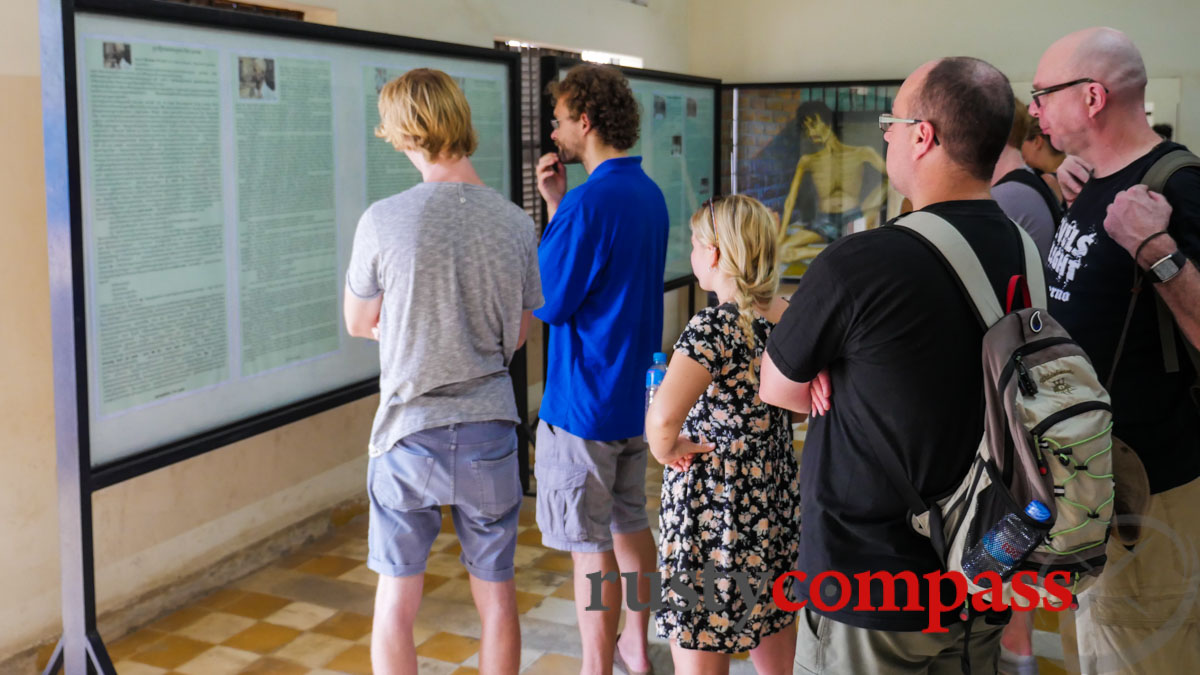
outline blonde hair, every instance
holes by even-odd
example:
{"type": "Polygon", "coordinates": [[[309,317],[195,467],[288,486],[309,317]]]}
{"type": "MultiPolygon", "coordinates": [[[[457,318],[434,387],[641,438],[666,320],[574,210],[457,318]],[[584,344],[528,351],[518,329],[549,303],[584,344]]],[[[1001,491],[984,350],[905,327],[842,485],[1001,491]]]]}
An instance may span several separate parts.
{"type": "Polygon", "coordinates": [[[477,136],[472,126],[470,108],[463,92],[452,78],[442,71],[418,67],[387,83],[380,91],[378,105],[381,122],[375,129],[375,135],[388,141],[399,151],[420,149],[432,161],[444,154],[454,158],[470,156],[477,148],[477,136]]]}
{"type": "MultiPolygon", "coordinates": [[[[769,304],[778,290],[779,274],[777,263],[777,224],[770,211],[758,200],[742,195],[732,195],[718,200],[710,207],[707,203],[694,213],[690,222],[692,232],[700,243],[717,247],[720,252],[718,268],[736,282],[735,300],[739,313],[739,324],[751,349],[755,348],[753,321],[758,312],[756,306],[769,304]]],[[[757,382],[755,375],[751,372],[751,378],[757,382]]]]}

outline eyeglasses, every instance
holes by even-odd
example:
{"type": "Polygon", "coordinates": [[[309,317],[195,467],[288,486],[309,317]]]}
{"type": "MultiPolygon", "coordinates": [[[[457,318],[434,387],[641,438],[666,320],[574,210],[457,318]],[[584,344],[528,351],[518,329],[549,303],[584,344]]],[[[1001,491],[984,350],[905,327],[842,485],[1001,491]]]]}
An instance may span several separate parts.
{"type": "MultiPolygon", "coordinates": [[[[908,124],[917,124],[923,122],[928,122],[932,125],[928,120],[896,117],[889,114],[880,114],[878,120],[879,128],[886,133],[892,125],[897,123],[908,124]]],[[[933,138],[935,145],[940,145],[935,131],[933,138]]]]}
{"type": "Polygon", "coordinates": [[[1040,97],[1064,89],[1080,84],[1089,83],[1093,83],[1100,84],[1106,94],[1110,92],[1106,86],[1091,78],[1081,78],[1076,80],[1039,89],[1031,90],[1030,94],[1034,105],[1040,109],[1041,107],[1040,97]]]}
{"type": "Polygon", "coordinates": [[[550,118],[550,125],[553,131],[559,129],[560,124],[559,120],[555,118],[550,118]]]}

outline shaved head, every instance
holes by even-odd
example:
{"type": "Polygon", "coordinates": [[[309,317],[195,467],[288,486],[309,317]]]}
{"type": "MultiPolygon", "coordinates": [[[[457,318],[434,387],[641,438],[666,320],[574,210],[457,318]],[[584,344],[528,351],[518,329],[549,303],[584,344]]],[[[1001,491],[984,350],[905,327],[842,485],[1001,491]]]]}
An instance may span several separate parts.
{"type": "Polygon", "coordinates": [[[1080,156],[1099,170],[1105,165],[1117,169],[1131,157],[1145,152],[1159,142],[1159,137],[1150,128],[1145,113],[1146,68],[1139,50],[1125,34],[1112,28],[1096,27],[1071,33],[1052,44],[1039,61],[1033,84],[1035,90],[1045,90],[1032,100],[1028,110],[1037,119],[1043,133],[1051,138],[1055,147],[1069,154],[1080,156]]]}
{"type": "Polygon", "coordinates": [[[1146,68],[1139,50],[1125,34],[1112,28],[1097,27],[1086,29],[1070,34],[1056,42],[1046,53],[1047,58],[1053,57],[1058,61],[1064,75],[1069,78],[1090,77],[1104,84],[1114,99],[1127,100],[1134,98],[1141,102],[1147,82],[1146,68]]]}

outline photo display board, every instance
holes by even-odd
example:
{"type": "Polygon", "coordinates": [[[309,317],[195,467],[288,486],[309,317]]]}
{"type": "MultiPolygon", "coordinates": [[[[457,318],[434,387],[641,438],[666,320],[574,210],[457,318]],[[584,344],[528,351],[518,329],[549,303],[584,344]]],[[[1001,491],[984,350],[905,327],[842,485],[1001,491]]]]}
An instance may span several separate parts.
{"type": "Polygon", "coordinates": [[[378,35],[321,26],[321,39],[247,32],[231,28],[79,11],[76,15],[75,51],[81,188],[89,440],[93,467],[109,464],[346,387],[377,381],[379,369],[377,342],[347,336],[341,314],[344,280],[358,219],[370,203],[412,187],[422,179],[406,157],[376,135],[378,90],[388,81],[417,66],[441,69],[456,79],[469,100],[480,145],[471,160],[483,180],[503,195],[513,197],[513,59],[501,54],[454,55],[452,45],[427,53],[415,48],[379,46],[358,38],[378,35]]]}
{"type": "MultiPolygon", "coordinates": [[[[640,132],[638,142],[627,152],[631,156],[641,156],[643,168],[662,190],[667,203],[670,225],[664,280],[666,287],[676,287],[692,277],[690,218],[700,205],[713,196],[717,172],[717,139],[719,116],[719,81],[656,72],[622,68],[640,107],[640,132]]],[[[585,182],[588,174],[581,163],[567,164],[567,189],[585,182]]],[[[547,61],[560,81],[576,62],[547,56],[547,61]]],[[[547,136],[543,144],[543,152],[554,151],[554,145],[547,136]]]]}

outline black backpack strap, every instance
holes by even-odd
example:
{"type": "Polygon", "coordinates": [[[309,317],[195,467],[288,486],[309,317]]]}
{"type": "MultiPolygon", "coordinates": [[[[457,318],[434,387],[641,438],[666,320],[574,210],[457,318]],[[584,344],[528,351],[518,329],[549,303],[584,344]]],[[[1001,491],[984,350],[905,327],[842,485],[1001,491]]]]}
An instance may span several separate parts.
{"type": "Polygon", "coordinates": [[[929,512],[929,536],[932,546],[941,561],[945,563],[948,551],[943,525],[943,516],[936,502],[928,504],[910,480],[908,472],[900,462],[898,453],[889,448],[871,446],[874,454],[890,483],[909,508],[910,516],[929,512]]]}
{"type": "Polygon", "coordinates": [[[1121,332],[1119,336],[1111,368],[1104,385],[1105,389],[1111,393],[1112,386],[1119,363],[1124,351],[1124,347],[1138,298],[1142,287],[1143,277],[1135,262],[1134,282],[1131,288],[1131,297],[1124,320],[1121,332]]]}
{"type": "Polygon", "coordinates": [[[1062,218],[1063,214],[1061,205],[1049,186],[1041,176],[1021,167],[1008,173],[995,183],[993,187],[1006,183],[1015,182],[1029,186],[1037,192],[1045,202],[1050,212],[1055,228],[1057,228],[1062,218]]]}

